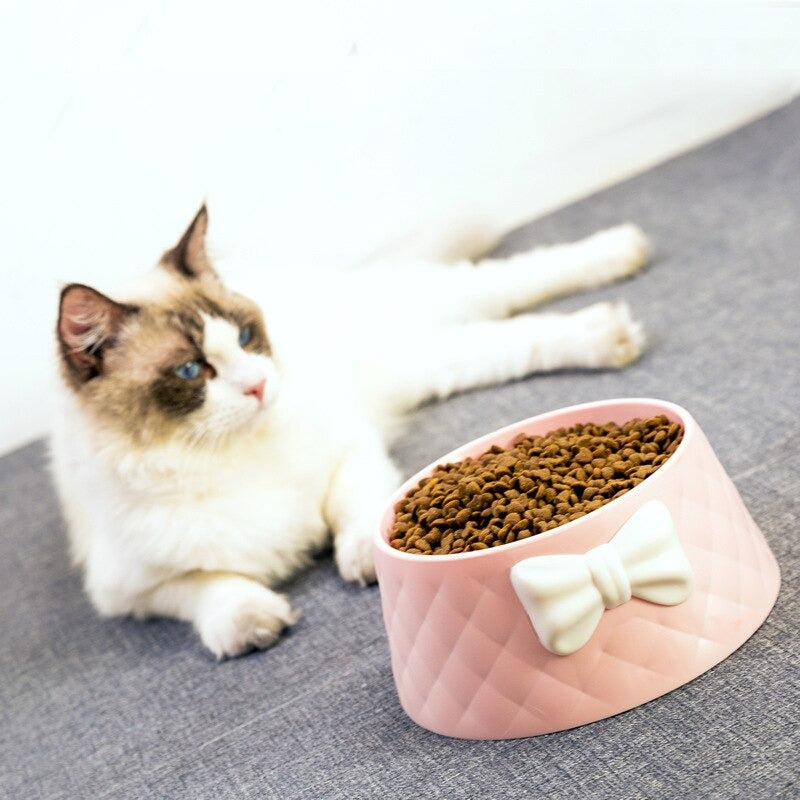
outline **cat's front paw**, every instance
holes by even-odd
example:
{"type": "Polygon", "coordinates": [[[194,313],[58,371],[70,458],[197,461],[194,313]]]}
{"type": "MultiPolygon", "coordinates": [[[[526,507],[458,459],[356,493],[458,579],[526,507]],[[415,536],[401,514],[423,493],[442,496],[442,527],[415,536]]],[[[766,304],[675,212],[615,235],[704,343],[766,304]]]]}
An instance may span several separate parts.
{"type": "Polygon", "coordinates": [[[335,539],[335,558],[340,575],[345,580],[358,583],[363,586],[376,581],[373,551],[373,542],[372,533],[369,529],[349,528],[337,533],[335,539]]]}
{"type": "Polygon", "coordinates": [[[204,645],[219,659],[242,655],[253,650],[266,649],[275,643],[283,630],[297,622],[298,616],[285,597],[253,581],[244,579],[238,580],[234,579],[215,592],[214,600],[195,623],[204,645]]]}

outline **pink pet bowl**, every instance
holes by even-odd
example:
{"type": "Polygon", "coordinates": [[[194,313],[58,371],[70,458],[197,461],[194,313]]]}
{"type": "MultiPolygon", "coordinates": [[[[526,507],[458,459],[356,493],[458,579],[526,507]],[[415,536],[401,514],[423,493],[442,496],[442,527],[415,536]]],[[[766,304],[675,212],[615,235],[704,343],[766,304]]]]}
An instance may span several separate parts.
{"type": "Polygon", "coordinates": [[[725,659],[757,630],[775,603],[780,583],[779,568],[764,539],[695,420],[681,407],[658,400],[626,399],[579,405],[535,417],[492,433],[451,452],[410,479],[393,495],[376,539],[376,565],[396,687],[403,709],[419,725],[443,735],[474,739],[498,739],[532,736],[572,728],[620,713],[673,690],[725,659]],[[658,471],[623,496],[577,520],[531,538],[487,550],[452,555],[424,556],[399,552],[388,545],[396,503],[437,465],[480,455],[494,445],[506,447],[520,434],[541,434],[583,422],[618,422],[660,414],[684,427],[684,438],[674,454],[658,471]]]}

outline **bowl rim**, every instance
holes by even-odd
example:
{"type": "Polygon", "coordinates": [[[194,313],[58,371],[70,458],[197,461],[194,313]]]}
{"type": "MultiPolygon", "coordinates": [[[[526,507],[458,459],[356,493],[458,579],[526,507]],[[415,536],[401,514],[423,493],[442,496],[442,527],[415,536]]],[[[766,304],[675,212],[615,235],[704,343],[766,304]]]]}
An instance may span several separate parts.
{"type": "Polygon", "coordinates": [[[688,411],[680,405],[656,398],[638,397],[627,397],[587,402],[564,407],[539,414],[502,427],[467,442],[445,454],[411,476],[392,494],[380,516],[377,530],[374,537],[375,550],[382,554],[420,566],[427,565],[432,566],[457,563],[464,563],[468,559],[486,558],[512,552],[512,548],[530,546],[532,542],[539,542],[569,533],[578,525],[584,525],[591,516],[594,522],[600,522],[609,508],[618,507],[615,502],[637,497],[646,480],[631,489],[622,496],[578,519],[527,538],[489,549],[431,556],[405,552],[391,547],[388,542],[390,526],[395,514],[395,506],[419,481],[429,476],[438,466],[465,459],[468,451],[484,446],[483,452],[488,451],[495,441],[530,425],[537,424],[569,414],[600,410],[606,407],[630,405],[651,405],[670,412],[680,420],[684,430],[681,442],[672,455],[652,477],[668,474],[677,467],[690,443],[696,437],[699,426],[688,411]]]}

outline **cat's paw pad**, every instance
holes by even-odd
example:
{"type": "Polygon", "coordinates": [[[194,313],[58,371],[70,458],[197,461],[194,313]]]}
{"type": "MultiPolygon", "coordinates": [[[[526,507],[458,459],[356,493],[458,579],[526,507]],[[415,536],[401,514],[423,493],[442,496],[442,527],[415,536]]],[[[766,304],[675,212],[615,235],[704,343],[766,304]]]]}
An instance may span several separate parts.
{"type": "Polygon", "coordinates": [[[604,280],[616,280],[635,274],[648,262],[651,254],[651,246],[643,231],[635,225],[627,223],[597,232],[586,241],[604,274],[604,280]]]}
{"type": "Polygon", "coordinates": [[[373,541],[372,532],[368,529],[351,528],[338,532],[335,538],[335,558],[340,575],[344,580],[358,583],[363,586],[376,581],[373,551],[373,541]]]}
{"type": "Polygon", "coordinates": [[[275,643],[283,630],[296,622],[299,615],[293,610],[285,597],[254,583],[248,585],[232,587],[224,596],[217,597],[214,605],[198,624],[199,633],[204,644],[218,659],[238,656],[254,650],[266,649],[275,643]]]}

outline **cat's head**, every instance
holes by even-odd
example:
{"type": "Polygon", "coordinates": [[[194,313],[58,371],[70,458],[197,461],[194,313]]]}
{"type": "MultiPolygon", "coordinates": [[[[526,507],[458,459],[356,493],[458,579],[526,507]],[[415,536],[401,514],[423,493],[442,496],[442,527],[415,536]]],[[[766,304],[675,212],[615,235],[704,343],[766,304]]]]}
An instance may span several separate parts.
{"type": "Polygon", "coordinates": [[[194,443],[219,441],[256,423],[276,396],[278,380],[262,315],[255,302],[225,289],[211,265],[204,247],[208,216],[204,205],[174,248],[166,252],[158,265],[162,278],[158,290],[143,300],[118,302],[85,285],[71,284],[62,290],[57,328],[63,378],[84,410],[102,427],[112,429],[144,444],[177,438],[194,443]]]}

